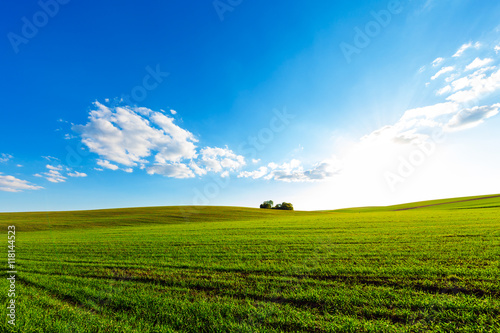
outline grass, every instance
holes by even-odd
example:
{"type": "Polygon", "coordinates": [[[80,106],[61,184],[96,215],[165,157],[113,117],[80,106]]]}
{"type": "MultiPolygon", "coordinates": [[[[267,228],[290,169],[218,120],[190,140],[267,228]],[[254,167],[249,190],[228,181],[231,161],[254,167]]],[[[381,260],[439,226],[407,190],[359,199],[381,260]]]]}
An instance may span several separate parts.
{"type": "MultiPolygon", "coordinates": [[[[7,225],[16,225],[17,285],[16,327],[12,328],[4,318],[0,325],[0,331],[8,332],[500,332],[500,197],[469,201],[465,198],[398,206],[318,212],[295,212],[229,207],[162,207],[70,212],[0,214],[0,224],[6,235],[7,225]],[[442,205],[406,210],[395,209],[418,207],[438,203],[442,205]]],[[[8,284],[5,272],[0,283],[0,301],[6,309],[8,284]]]]}

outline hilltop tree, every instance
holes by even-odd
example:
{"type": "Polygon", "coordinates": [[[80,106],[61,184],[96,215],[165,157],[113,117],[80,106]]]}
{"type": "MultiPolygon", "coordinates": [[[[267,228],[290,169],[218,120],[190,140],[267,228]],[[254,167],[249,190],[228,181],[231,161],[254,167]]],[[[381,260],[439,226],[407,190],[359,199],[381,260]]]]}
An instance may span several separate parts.
{"type": "Polygon", "coordinates": [[[267,200],[269,201],[264,201],[264,203],[260,205],[260,208],[266,209],[270,209],[273,208],[273,204],[274,204],[272,200],[267,200]]]}
{"type": "Polygon", "coordinates": [[[277,204],[274,208],[274,209],[287,210],[292,210],[294,209],[292,204],[290,203],[283,202],[282,204],[277,204]]]}
{"type": "Polygon", "coordinates": [[[294,210],[293,205],[290,203],[288,203],[284,202],[280,204],[275,204],[277,205],[273,207],[273,203],[274,204],[272,200],[267,200],[269,201],[264,201],[263,204],[260,205],[260,208],[265,209],[270,209],[289,210],[294,210]]]}
{"type": "Polygon", "coordinates": [[[281,205],[281,209],[284,210],[294,210],[293,205],[290,203],[283,202],[281,205]]]}

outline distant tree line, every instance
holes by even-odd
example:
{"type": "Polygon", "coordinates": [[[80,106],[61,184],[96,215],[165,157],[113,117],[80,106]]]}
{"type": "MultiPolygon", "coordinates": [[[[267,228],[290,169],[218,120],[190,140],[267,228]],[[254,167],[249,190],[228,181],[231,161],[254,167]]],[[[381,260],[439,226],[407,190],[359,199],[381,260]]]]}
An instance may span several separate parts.
{"type": "Polygon", "coordinates": [[[284,203],[274,205],[274,202],[271,200],[267,200],[269,201],[264,201],[260,206],[261,209],[271,209],[290,210],[294,210],[293,205],[290,203],[282,202],[284,203]]]}

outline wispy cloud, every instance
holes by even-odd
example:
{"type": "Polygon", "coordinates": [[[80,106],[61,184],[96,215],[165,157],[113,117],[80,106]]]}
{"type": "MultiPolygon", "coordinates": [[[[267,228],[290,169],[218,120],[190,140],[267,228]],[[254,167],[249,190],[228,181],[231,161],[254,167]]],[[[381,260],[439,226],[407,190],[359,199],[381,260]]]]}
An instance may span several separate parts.
{"type": "Polygon", "coordinates": [[[259,169],[252,171],[242,171],[238,176],[238,178],[249,178],[258,179],[264,177],[267,173],[268,175],[268,168],[266,167],[260,167],[259,169]]]}
{"type": "MultiPolygon", "coordinates": [[[[465,103],[478,102],[484,97],[491,93],[500,91],[500,72],[495,66],[491,66],[495,59],[482,57],[476,55],[469,55],[463,59],[456,59],[457,64],[441,68],[430,80],[434,80],[444,74],[455,70],[455,73],[447,78],[444,85],[436,90],[436,95],[445,97],[446,101],[424,107],[408,110],[403,115],[395,124],[382,127],[366,136],[361,140],[392,142],[403,144],[413,144],[427,140],[432,133],[443,131],[455,131],[477,126],[498,113],[498,104],[492,105],[479,105],[471,106],[465,103]],[[463,67],[463,63],[467,61],[472,56],[467,66],[463,67]],[[471,70],[476,70],[472,73],[465,73],[471,70]]],[[[454,56],[462,56],[466,49],[474,48],[478,52],[482,44],[478,42],[472,42],[462,45],[454,56]]],[[[441,64],[443,58],[438,58],[433,62],[441,64]]]]}
{"type": "Polygon", "coordinates": [[[58,158],[50,156],[42,156],[42,158],[43,158],[50,162],[58,162],[59,160],[58,158]]]}
{"type": "Polygon", "coordinates": [[[240,178],[245,178],[273,180],[288,182],[309,182],[327,180],[340,173],[341,169],[338,162],[330,160],[318,163],[307,170],[302,166],[302,162],[296,159],[294,159],[289,162],[279,164],[273,163],[269,163],[267,167],[260,167],[259,169],[252,171],[243,171],[237,176],[240,178]]]}
{"type": "Polygon", "coordinates": [[[465,68],[467,69],[465,70],[470,70],[482,67],[491,63],[492,61],[493,63],[493,59],[489,58],[482,59],[478,58],[477,58],[465,68]]]}
{"type": "Polygon", "coordinates": [[[33,176],[44,178],[50,182],[55,183],[61,183],[66,182],[67,177],[63,176],[61,172],[63,170],[63,166],[59,165],[57,166],[49,165],[45,165],[48,170],[47,172],[39,173],[38,173],[33,176]]]}
{"type": "Polygon", "coordinates": [[[446,102],[406,111],[399,121],[392,125],[388,125],[382,128],[377,130],[362,138],[362,141],[369,142],[405,144],[421,144],[431,138],[437,133],[461,130],[479,125],[486,119],[490,118],[497,114],[500,104],[496,104],[491,106],[478,106],[471,108],[466,108],[455,102],[446,102]]]}
{"type": "Polygon", "coordinates": [[[471,47],[472,47],[472,43],[468,42],[470,43],[463,44],[456,52],[453,56],[454,57],[460,57],[465,51],[471,47]]]}
{"type": "Polygon", "coordinates": [[[48,171],[35,174],[34,176],[44,178],[48,181],[54,183],[63,183],[67,181],[68,177],[72,177],[79,178],[87,177],[87,174],[82,172],[74,171],[67,167],[62,165],[58,165],[46,164],[46,168],[48,171]]]}
{"type": "Polygon", "coordinates": [[[155,174],[159,174],[164,176],[183,179],[184,178],[191,178],[196,177],[194,173],[187,165],[179,163],[169,163],[165,164],[160,164],[151,166],[147,168],[147,173],[152,175],[155,174]]]}
{"type": "Polygon", "coordinates": [[[2,153],[1,155],[0,153],[0,163],[4,163],[9,161],[9,160],[13,158],[13,156],[9,154],[2,153]]]}
{"type": "Polygon", "coordinates": [[[448,93],[452,91],[452,89],[450,85],[448,85],[438,90],[437,93],[438,95],[442,95],[448,93]]]}
{"type": "Polygon", "coordinates": [[[457,80],[452,83],[455,93],[448,97],[447,100],[459,103],[469,102],[480,98],[487,94],[497,91],[500,87],[500,70],[495,71],[488,75],[487,71],[495,68],[489,68],[487,69],[480,69],[472,74],[457,80]]]}
{"type": "Polygon", "coordinates": [[[472,47],[476,48],[476,49],[480,48],[482,44],[480,42],[476,42],[474,45],[472,42],[468,42],[470,43],[463,44],[457,51],[453,56],[454,58],[459,57],[463,55],[465,51],[472,47]]]}
{"type": "Polygon", "coordinates": [[[46,168],[50,170],[58,171],[62,171],[63,170],[63,166],[61,165],[56,166],[50,165],[46,165],[46,168]]]}
{"type": "Polygon", "coordinates": [[[440,57],[436,58],[432,63],[433,67],[436,67],[441,64],[444,60],[444,58],[440,57]]]}
{"type": "Polygon", "coordinates": [[[74,177],[79,178],[87,177],[87,174],[85,173],[80,172],[76,171],[74,172],[66,174],[70,177],[74,177]]]}
{"type": "Polygon", "coordinates": [[[4,175],[0,172],[0,191],[11,192],[20,192],[26,190],[35,190],[42,189],[43,187],[32,184],[27,181],[19,179],[13,176],[8,175],[4,175]]]}
{"type": "Polygon", "coordinates": [[[454,66],[447,66],[449,67],[444,67],[439,70],[435,75],[431,77],[431,80],[435,80],[436,79],[443,74],[450,72],[456,69],[455,68],[454,66]]]}
{"type": "Polygon", "coordinates": [[[118,170],[119,168],[118,166],[113,164],[106,160],[97,159],[97,165],[98,165],[106,169],[114,170],[118,170]]]}
{"type": "Polygon", "coordinates": [[[446,100],[457,103],[469,103],[472,101],[481,99],[483,97],[500,89],[500,72],[494,63],[499,61],[491,56],[491,51],[480,47],[484,44],[478,42],[470,42],[461,46],[458,52],[461,57],[465,50],[473,48],[475,52],[470,53],[460,59],[454,59],[458,63],[454,66],[444,67],[430,78],[433,80],[447,72],[454,71],[454,73],[445,78],[446,85],[437,89],[436,92],[437,96],[447,95],[446,100]],[[482,57],[477,53],[489,54],[489,57],[482,57]],[[469,64],[464,66],[464,62],[469,64]],[[473,69],[475,71],[470,73],[473,69]]]}
{"type": "Polygon", "coordinates": [[[474,127],[480,125],[485,120],[494,116],[499,113],[500,104],[496,104],[491,106],[478,106],[468,109],[464,109],[459,112],[450,120],[448,124],[448,128],[454,130],[474,127]]]}

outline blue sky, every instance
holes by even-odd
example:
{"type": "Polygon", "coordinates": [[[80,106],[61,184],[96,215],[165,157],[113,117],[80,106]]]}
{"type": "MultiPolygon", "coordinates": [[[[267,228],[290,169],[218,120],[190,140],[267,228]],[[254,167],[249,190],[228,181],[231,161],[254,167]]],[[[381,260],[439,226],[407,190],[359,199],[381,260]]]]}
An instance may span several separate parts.
{"type": "Polygon", "coordinates": [[[0,211],[59,210],[192,204],[256,206],[265,200],[292,202],[297,209],[328,209],[351,206],[387,204],[454,196],[498,193],[500,106],[500,3],[459,0],[363,1],[235,1],[120,1],[120,6],[96,1],[41,0],[3,4],[1,25],[3,38],[0,44],[2,108],[0,126],[0,211]]]}

